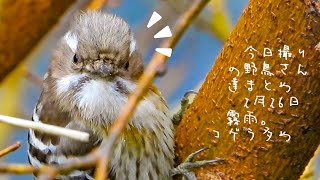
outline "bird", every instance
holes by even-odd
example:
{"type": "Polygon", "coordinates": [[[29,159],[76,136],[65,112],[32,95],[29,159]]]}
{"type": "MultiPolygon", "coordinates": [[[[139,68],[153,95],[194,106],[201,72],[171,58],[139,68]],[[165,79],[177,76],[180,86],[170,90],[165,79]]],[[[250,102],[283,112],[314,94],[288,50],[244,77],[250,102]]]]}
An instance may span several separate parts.
{"type": "MultiPolygon", "coordinates": [[[[90,133],[90,139],[87,143],[75,141],[69,138],[50,135],[30,130],[28,137],[29,146],[28,151],[28,158],[31,165],[39,167],[45,164],[54,165],[62,164],[71,159],[85,155],[100,145],[107,136],[107,132],[118,115],[122,107],[127,103],[129,95],[135,90],[139,78],[143,72],[143,61],[136,47],[136,41],[132,31],[127,23],[119,17],[99,11],[81,12],[71,24],[69,30],[59,41],[53,52],[49,66],[44,78],[40,97],[33,113],[32,120],[90,133]]],[[[172,123],[167,103],[155,85],[149,85],[147,92],[113,149],[109,175],[109,179],[170,179],[170,171],[173,167],[174,161],[174,136],[172,123]]],[[[84,171],[76,170],[67,175],[58,177],[58,179],[93,179],[94,168],[84,171]]]]}
{"type": "MultiPolygon", "coordinates": [[[[50,124],[70,129],[86,132],[90,134],[89,142],[80,142],[69,138],[50,135],[30,129],[28,135],[28,155],[29,163],[36,168],[45,165],[62,165],[70,160],[76,159],[87,154],[101,145],[108,135],[108,131],[119,114],[121,109],[128,101],[128,97],[135,89],[144,69],[143,61],[137,47],[133,32],[128,24],[120,17],[99,11],[89,11],[81,13],[75,17],[68,31],[58,42],[56,47],[53,51],[49,65],[43,81],[41,94],[33,112],[32,121],[42,123],[50,124]]],[[[114,145],[109,166],[108,179],[115,180],[130,179],[128,180],[172,179],[172,175],[181,173],[194,179],[195,177],[186,170],[191,167],[197,167],[219,161],[213,160],[191,163],[193,157],[205,149],[199,150],[188,157],[186,163],[174,168],[174,127],[170,111],[166,101],[154,84],[150,85],[129,122],[114,145]]],[[[68,174],[58,176],[57,179],[64,180],[92,180],[95,168],[84,170],[75,170],[68,174]]]]}

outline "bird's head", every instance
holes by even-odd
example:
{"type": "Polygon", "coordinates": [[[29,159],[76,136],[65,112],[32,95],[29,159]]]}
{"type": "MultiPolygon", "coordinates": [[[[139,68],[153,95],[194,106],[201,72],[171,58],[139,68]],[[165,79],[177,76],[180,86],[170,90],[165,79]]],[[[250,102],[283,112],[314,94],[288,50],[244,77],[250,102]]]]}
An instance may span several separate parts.
{"type": "Polygon", "coordinates": [[[79,15],[71,25],[70,30],[62,37],[53,53],[47,74],[45,77],[43,88],[45,93],[52,102],[57,102],[62,109],[71,112],[78,114],[83,118],[98,121],[98,119],[113,119],[112,112],[116,112],[116,108],[121,107],[126,100],[129,94],[132,93],[136,86],[137,80],[143,72],[143,62],[136,48],[136,43],[134,39],[133,34],[127,23],[118,17],[100,12],[87,12],[79,15]],[[105,108],[111,106],[116,107],[112,109],[105,108]],[[102,114],[105,117],[101,118],[102,114]]]}
{"type": "Polygon", "coordinates": [[[122,77],[128,79],[137,79],[142,72],[143,68],[142,60],[136,50],[136,42],[128,24],[120,18],[116,16],[99,12],[87,12],[79,15],[71,25],[71,28],[61,40],[54,54],[51,66],[52,75],[58,78],[65,75],[76,74],[85,74],[93,78],[99,78],[107,80],[111,80],[116,77],[122,77]]]}

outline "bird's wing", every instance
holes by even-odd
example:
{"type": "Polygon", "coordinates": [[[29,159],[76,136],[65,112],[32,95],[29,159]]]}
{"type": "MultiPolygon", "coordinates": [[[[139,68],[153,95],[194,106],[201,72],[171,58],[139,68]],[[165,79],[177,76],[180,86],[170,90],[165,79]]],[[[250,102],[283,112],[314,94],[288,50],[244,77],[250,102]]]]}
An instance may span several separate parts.
{"type": "MultiPolygon", "coordinates": [[[[68,159],[75,158],[86,154],[101,143],[101,139],[96,135],[94,134],[92,130],[79,120],[72,118],[68,112],[64,112],[59,109],[57,103],[52,100],[44,91],[40,97],[39,101],[34,111],[33,115],[32,120],[36,122],[40,122],[82,131],[88,132],[90,135],[90,140],[86,143],[73,140],[69,138],[56,136],[34,131],[29,129],[28,141],[29,143],[28,156],[30,164],[37,167],[41,166],[43,164],[61,164],[65,163],[68,159]]],[[[87,178],[86,176],[90,175],[89,171],[75,171],[68,175],[72,175],[76,179],[90,179],[90,177],[87,178]]]]}

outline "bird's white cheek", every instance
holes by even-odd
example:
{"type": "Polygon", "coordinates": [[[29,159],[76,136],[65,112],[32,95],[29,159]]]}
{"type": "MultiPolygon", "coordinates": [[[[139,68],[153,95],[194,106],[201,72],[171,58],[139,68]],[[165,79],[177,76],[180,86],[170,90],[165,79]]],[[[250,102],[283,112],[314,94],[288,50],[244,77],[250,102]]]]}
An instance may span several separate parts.
{"type": "Polygon", "coordinates": [[[58,80],[57,79],[56,91],[57,89],[57,94],[60,95],[64,93],[67,93],[70,89],[71,88],[77,84],[84,76],[85,78],[85,75],[83,74],[72,74],[74,75],[69,75],[65,76],[58,80]]]}

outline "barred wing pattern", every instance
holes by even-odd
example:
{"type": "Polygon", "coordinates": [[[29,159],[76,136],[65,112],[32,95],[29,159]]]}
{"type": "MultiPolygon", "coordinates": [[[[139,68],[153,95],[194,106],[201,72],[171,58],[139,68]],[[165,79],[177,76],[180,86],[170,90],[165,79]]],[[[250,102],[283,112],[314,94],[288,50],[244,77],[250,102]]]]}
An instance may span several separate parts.
{"type": "MultiPolygon", "coordinates": [[[[91,151],[94,148],[101,144],[101,140],[98,136],[94,135],[92,131],[79,121],[74,120],[69,116],[67,112],[61,112],[57,107],[54,102],[50,102],[49,97],[46,101],[43,97],[46,96],[42,92],[39,102],[34,110],[33,114],[32,121],[46,123],[77,130],[84,131],[90,133],[90,141],[86,143],[79,142],[68,138],[45,134],[43,133],[34,131],[30,129],[28,136],[28,141],[29,145],[28,154],[29,163],[34,166],[38,167],[44,164],[63,164],[69,159],[84,155],[91,151]]],[[[93,179],[92,176],[94,170],[80,171],[75,171],[71,172],[68,176],[60,176],[59,179],[64,180],[89,180],[93,179]]]]}

